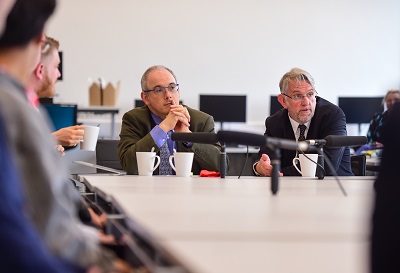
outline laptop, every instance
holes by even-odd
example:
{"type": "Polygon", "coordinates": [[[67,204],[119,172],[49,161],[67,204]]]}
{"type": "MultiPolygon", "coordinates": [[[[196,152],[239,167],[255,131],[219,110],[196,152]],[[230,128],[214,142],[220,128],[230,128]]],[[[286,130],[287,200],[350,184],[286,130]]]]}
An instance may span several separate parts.
{"type": "Polygon", "coordinates": [[[113,173],[117,174],[118,175],[126,175],[126,172],[124,171],[111,168],[95,164],[87,162],[81,161],[72,161],[75,163],[99,169],[113,173]]]}

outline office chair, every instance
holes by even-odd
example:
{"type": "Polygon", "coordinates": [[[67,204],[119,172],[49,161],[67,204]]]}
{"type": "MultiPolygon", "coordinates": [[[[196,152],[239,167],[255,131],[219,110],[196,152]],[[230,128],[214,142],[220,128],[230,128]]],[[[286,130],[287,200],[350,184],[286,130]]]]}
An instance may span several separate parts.
{"type": "Polygon", "coordinates": [[[352,171],[355,176],[365,176],[366,174],[366,156],[364,155],[355,155],[350,157],[351,161],[351,167],[352,171]]]}
{"type": "MultiPolygon", "coordinates": [[[[98,139],[96,147],[96,164],[99,165],[119,170],[123,170],[118,156],[117,147],[119,140],[111,139],[98,139]]],[[[98,168],[97,172],[102,173],[106,172],[107,171],[99,170],[98,168]]]]}

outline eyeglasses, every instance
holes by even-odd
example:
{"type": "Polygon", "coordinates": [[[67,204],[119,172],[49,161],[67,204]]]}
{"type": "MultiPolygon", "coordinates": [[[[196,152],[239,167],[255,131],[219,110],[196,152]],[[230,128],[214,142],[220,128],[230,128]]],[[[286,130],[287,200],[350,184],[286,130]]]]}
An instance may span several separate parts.
{"type": "Polygon", "coordinates": [[[309,100],[314,100],[316,96],[318,93],[315,91],[310,91],[304,95],[300,94],[297,94],[290,96],[284,93],[280,93],[283,95],[293,100],[294,101],[300,101],[304,98],[307,98],[309,100]]]}
{"type": "Polygon", "coordinates": [[[165,87],[163,86],[157,86],[152,89],[153,90],[148,90],[142,91],[146,93],[153,92],[154,92],[154,94],[161,96],[165,93],[167,89],[171,94],[175,94],[179,89],[179,84],[173,83],[172,83],[165,87]]]}

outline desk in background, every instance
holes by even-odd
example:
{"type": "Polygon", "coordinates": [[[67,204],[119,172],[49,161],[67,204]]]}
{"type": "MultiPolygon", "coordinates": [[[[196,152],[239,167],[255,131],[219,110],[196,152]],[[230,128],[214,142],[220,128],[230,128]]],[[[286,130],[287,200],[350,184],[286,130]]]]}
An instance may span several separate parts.
{"type": "Polygon", "coordinates": [[[185,272],[203,272],[207,273],[228,272],[335,272],[348,273],[368,271],[368,248],[372,198],[374,177],[340,177],[349,196],[343,196],[333,177],[326,177],[323,181],[316,179],[305,179],[298,177],[281,177],[280,182],[280,190],[277,196],[273,196],[270,191],[270,178],[246,177],[240,179],[229,177],[225,179],[196,177],[188,178],[155,176],[151,177],[131,176],[105,176],[85,175],[80,177],[90,189],[117,204],[132,221],[132,228],[147,236],[181,264],[185,272]]]}
{"type": "Polygon", "coordinates": [[[119,113],[119,108],[112,107],[98,106],[93,106],[89,107],[79,107],[78,110],[78,114],[81,113],[90,113],[96,115],[102,115],[107,114],[111,115],[111,123],[110,138],[113,139],[114,139],[115,129],[115,115],[119,113]]]}

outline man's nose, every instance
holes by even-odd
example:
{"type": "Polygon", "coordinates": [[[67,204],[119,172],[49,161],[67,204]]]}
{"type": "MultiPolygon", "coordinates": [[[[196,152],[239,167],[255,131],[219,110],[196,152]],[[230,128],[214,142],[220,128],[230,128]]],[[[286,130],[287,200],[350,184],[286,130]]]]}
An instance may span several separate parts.
{"type": "Polygon", "coordinates": [[[303,96],[301,100],[301,103],[304,105],[308,105],[310,103],[311,99],[311,98],[306,97],[308,96],[303,96]]]}
{"type": "Polygon", "coordinates": [[[172,97],[172,93],[170,92],[168,88],[164,88],[164,93],[166,98],[168,98],[172,97]]]}

